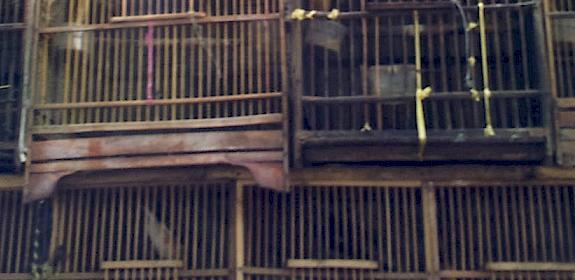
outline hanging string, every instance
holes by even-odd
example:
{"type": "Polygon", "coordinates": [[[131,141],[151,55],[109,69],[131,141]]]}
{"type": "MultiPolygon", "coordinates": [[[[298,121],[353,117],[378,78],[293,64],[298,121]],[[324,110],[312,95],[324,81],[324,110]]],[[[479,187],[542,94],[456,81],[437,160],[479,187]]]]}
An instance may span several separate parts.
{"type": "Polygon", "coordinates": [[[475,88],[475,83],[472,76],[472,70],[475,65],[475,58],[472,52],[470,44],[470,39],[469,32],[478,25],[475,23],[470,23],[464,10],[461,4],[458,0],[450,0],[456,7],[460,15],[462,22],[464,33],[465,54],[468,62],[468,66],[466,71],[465,80],[465,86],[471,90],[475,88]]]}

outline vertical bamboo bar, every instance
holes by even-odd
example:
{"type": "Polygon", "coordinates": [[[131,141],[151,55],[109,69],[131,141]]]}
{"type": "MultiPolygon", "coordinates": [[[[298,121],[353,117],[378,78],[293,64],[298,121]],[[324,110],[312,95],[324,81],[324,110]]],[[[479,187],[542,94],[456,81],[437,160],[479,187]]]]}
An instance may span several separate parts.
{"type": "MultiPolygon", "coordinates": [[[[191,205],[193,197],[193,193],[191,189],[187,188],[183,188],[182,192],[182,196],[184,201],[184,225],[185,225],[183,234],[184,236],[184,240],[183,244],[184,248],[182,251],[184,264],[184,269],[190,269],[190,234],[191,234],[190,230],[192,210],[191,205]]],[[[196,188],[196,186],[193,187],[196,188]]]]}
{"type": "Polygon", "coordinates": [[[18,192],[14,191],[9,194],[12,196],[9,200],[11,201],[9,209],[9,214],[8,214],[10,221],[8,225],[9,230],[8,237],[8,249],[3,252],[7,252],[7,256],[10,256],[7,260],[7,271],[14,271],[13,264],[14,262],[12,258],[15,254],[14,250],[15,250],[14,246],[16,234],[16,225],[17,212],[16,212],[19,202],[18,192]]]}
{"type": "Polygon", "coordinates": [[[233,191],[232,200],[230,204],[233,205],[233,211],[231,214],[233,218],[232,223],[232,242],[231,247],[232,254],[230,254],[232,267],[230,277],[235,280],[243,280],[244,276],[242,270],[245,264],[244,254],[245,250],[244,243],[245,245],[244,228],[244,191],[243,184],[237,183],[233,191]]]}
{"type": "Polygon", "coordinates": [[[456,207],[454,196],[454,188],[448,188],[444,190],[447,192],[448,200],[447,204],[449,205],[449,216],[450,226],[449,231],[450,241],[451,255],[450,253],[451,259],[451,264],[450,262],[451,267],[457,267],[457,251],[458,246],[457,241],[457,225],[455,217],[456,207]]]}
{"type": "MultiPolygon", "coordinates": [[[[0,242],[4,243],[8,239],[8,235],[7,231],[9,224],[8,220],[9,198],[9,192],[0,192],[0,210],[1,208],[0,217],[3,219],[0,219],[0,242]]],[[[6,266],[4,265],[5,261],[6,254],[0,254],[0,269],[7,270],[6,266]]]]}
{"type": "MultiPolygon", "coordinates": [[[[162,35],[161,37],[162,39],[161,44],[163,44],[163,48],[158,55],[160,60],[161,58],[160,54],[163,53],[163,62],[158,62],[161,63],[157,68],[159,72],[160,70],[159,76],[162,76],[160,82],[159,90],[161,90],[160,95],[162,100],[170,99],[171,94],[170,89],[170,74],[171,58],[173,58],[171,51],[170,45],[174,43],[171,37],[171,28],[168,26],[164,26],[163,28],[159,28],[162,35]]],[[[162,113],[156,121],[160,120],[164,121],[169,120],[168,112],[170,108],[169,106],[158,106],[158,110],[162,113]]],[[[163,9],[161,9],[162,12],[168,10],[168,1],[162,1],[164,5],[163,9]]]]}
{"type": "MultiPolygon", "coordinates": [[[[265,49],[264,54],[265,67],[263,68],[264,76],[264,80],[262,85],[260,88],[260,92],[272,92],[277,89],[272,85],[272,72],[278,72],[272,66],[272,56],[275,62],[277,58],[275,55],[277,50],[274,49],[275,43],[275,37],[272,38],[270,32],[263,32],[264,34],[264,41],[265,49]]],[[[271,100],[267,98],[265,105],[265,113],[272,113],[271,100]]],[[[272,11],[269,2],[271,0],[265,0],[264,14],[271,13],[272,11]]],[[[282,36],[280,33],[280,43],[282,47],[284,47],[284,43],[288,43],[285,40],[285,34],[282,36]]],[[[283,61],[283,51],[280,50],[282,56],[281,61],[282,69],[287,61],[283,61]]],[[[280,28],[280,32],[284,33],[284,30],[280,23],[274,23],[280,28]]],[[[282,78],[288,74],[286,67],[282,75],[282,78]]],[[[285,92],[285,85],[282,81],[282,92],[285,92]]],[[[283,0],[280,4],[283,11],[283,0]]],[[[269,29],[271,25],[263,25],[269,29]]],[[[283,14],[280,10],[280,14],[283,14]]],[[[262,29],[266,31],[266,28],[262,29]]]]}
{"type": "Polygon", "coordinates": [[[191,247],[192,245],[192,269],[198,268],[199,261],[198,258],[198,246],[199,248],[198,240],[199,240],[198,236],[200,232],[199,227],[199,218],[200,210],[199,206],[200,200],[200,195],[205,190],[204,186],[196,186],[194,189],[193,199],[194,197],[193,210],[193,225],[192,230],[193,228],[192,242],[191,247]]]}
{"type": "Polygon", "coordinates": [[[119,208],[117,214],[118,216],[117,223],[113,226],[117,228],[117,236],[115,241],[116,253],[116,259],[125,259],[125,256],[122,256],[122,247],[126,242],[124,234],[124,216],[126,215],[125,208],[125,192],[128,190],[125,188],[116,189],[119,194],[119,201],[118,199],[119,208]]]}
{"type": "MultiPolygon", "coordinates": [[[[88,261],[88,259],[90,256],[87,249],[89,248],[90,239],[88,237],[88,229],[89,227],[85,225],[90,223],[90,218],[89,214],[92,207],[90,207],[91,199],[93,196],[93,192],[87,191],[83,191],[84,201],[80,202],[84,206],[80,212],[84,213],[83,214],[81,220],[88,223],[82,223],[81,229],[82,231],[80,239],[81,239],[81,248],[86,248],[81,256],[80,262],[78,264],[78,271],[82,272],[85,271],[88,261]]],[[[80,221],[77,222],[80,223],[80,221]]]]}
{"type": "Polygon", "coordinates": [[[315,225],[313,219],[314,214],[313,203],[312,204],[313,199],[312,188],[306,188],[306,192],[307,196],[305,202],[307,210],[307,214],[305,218],[306,222],[304,229],[301,234],[307,235],[307,251],[305,256],[308,258],[313,258],[314,253],[313,246],[314,242],[314,238],[313,233],[315,229],[315,225]]]}
{"type": "MultiPolygon", "coordinates": [[[[574,223],[572,213],[572,209],[574,208],[573,201],[569,199],[570,195],[570,191],[574,187],[564,186],[562,188],[563,192],[562,194],[563,200],[563,204],[565,212],[565,216],[566,228],[565,233],[567,241],[566,244],[566,248],[574,248],[574,238],[570,238],[574,235],[573,229],[574,223]]],[[[570,249],[567,252],[567,259],[573,259],[575,255],[575,252],[570,249]]]]}
{"type": "Polygon", "coordinates": [[[313,188],[312,194],[314,202],[309,204],[313,204],[312,207],[316,207],[317,210],[310,215],[311,223],[315,225],[316,228],[315,231],[310,232],[313,242],[308,246],[312,247],[317,246],[315,250],[311,253],[313,257],[321,258],[323,257],[322,234],[323,227],[322,222],[322,207],[323,209],[321,198],[321,188],[313,188]]]}
{"type": "MultiPolygon", "coordinates": [[[[322,188],[323,199],[322,203],[323,203],[324,218],[322,222],[324,227],[323,229],[324,237],[324,258],[335,258],[330,252],[330,246],[332,237],[330,233],[334,231],[330,229],[330,210],[333,209],[333,202],[329,200],[330,188],[322,188]]],[[[337,248],[335,245],[333,248],[337,248]]]]}
{"type": "MultiPolygon", "coordinates": [[[[389,260],[384,257],[384,242],[386,232],[390,230],[386,227],[384,232],[383,218],[384,212],[383,208],[382,191],[389,188],[387,186],[384,188],[374,188],[375,200],[376,208],[374,207],[376,212],[376,216],[377,226],[376,233],[377,239],[376,237],[378,248],[377,246],[377,251],[378,259],[382,264],[384,259],[388,265],[387,269],[391,271],[391,267],[389,267],[389,260]]],[[[375,64],[378,65],[380,64],[375,64]]]]}
{"type": "MultiPolygon", "coordinates": [[[[120,62],[119,76],[116,78],[119,78],[118,88],[119,94],[118,101],[129,100],[129,96],[130,92],[126,92],[130,86],[125,84],[129,81],[127,76],[131,73],[133,65],[130,61],[129,49],[130,45],[128,41],[131,36],[127,35],[133,31],[131,30],[121,30],[118,44],[120,48],[120,52],[119,53],[120,57],[119,64],[120,62]]],[[[124,122],[128,121],[126,118],[126,111],[130,112],[130,109],[121,107],[114,109],[118,111],[118,115],[117,122],[124,122]]]]}
{"type": "Polygon", "coordinates": [[[220,225],[219,232],[220,234],[218,244],[219,244],[219,248],[218,267],[225,267],[226,265],[225,259],[226,253],[225,255],[226,243],[226,232],[228,221],[228,210],[227,203],[223,203],[223,201],[229,201],[230,197],[229,195],[229,191],[226,185],[218,186],[221,195],[219,198],[219,206],[220,216],[219,227],[220,225]]]}
{"type": "MultiPolygon", "coordinates": [[[[439,51],[440,61],[441,83],[441,90],[439,91],[447,92],[451,90],[451,88],[449,84],[447,75],[448,75],[447,65],[448,53],[447,55],[446,44],[447,39],[446,36],[445,23],[444,21],[445,15],[441,14],[443,15],[439,15],[438,21],[439,29],[439,51]]],[[[449,130],[453,129],[452,120],[451,103],[447,100],[443,102],[445,125],[445,129],[449,130]]]]}
{"type": "MultiPolygon", "coordinates": [[[[82,55],[81,60],[81,73],[79,73],[80,78],[79,89],[79,98],[78,102],[84,102],[88,101],[87,90],[88,71],[88,67],[92,63],[88,59],[90,54],[93,52],[89,47],[88,36],[92,33],[82,33],[81,42],[81,51],[82,55]]],[[[83,14],[81,17],[82,19],[81,24],[90,24],[90,14],[91,0],[87,0],[81,4],[83,9],[78,11],[83,14]]],[[[87,110],[83,109],[79,109],[78,123],[83,123],[87,122],[86,115],[87,110]]]]}
{"type": "MultiPolygon", "coordinates": [[[[541,256],[540,256],[542,260],[548,261],[552,258],[548,258],[547,250],[548,238],[549,237],[545,225],[545,217],[544,213],[539,213],[538,217],[539,217],[538,222],[540,233],[540,240],[543,242],[540,242],[541,246],[541,252],[542,252],[541,256]]],[[[536,186],[537,208],[538,209],[546,209],[542,206],[544,205],[543,200],[544,200],[543,193],[543,187],[541,186],[536,186]]]]}
{"type": "MultiPolygon", "coordinates": [[[[433,59],[438,56],[435,51],[435,46],[438,42],[434,42],[434,38],[433,34],[430,30],[427,35],[427,40],[428,58],[430,61],[428,64],[428,68],[427,70],[429,78],[427,80],[431,87],[437,89],[438,87],[435,76],[436,71],[435,66],[432,60],[433,59]]],[[[431,105],[431,109],[430,120],[432,124],[432,129],[440,129],[440,116],[438,109],[438,102],[432,100],[429,105],[431,105]]],[[[426,16],[426,24],[429,26],[436,25],[433,20],[432,14],[428,13],[426,16]]]]}
{"type": "MultiPolygon", "coordinates": [[[[14,270],[15,272],[19,272],[21,271],[20,267],[22,258],[21,258],[23,253],[22,249],[24,234],[24,228],[26,224],[25,213],[26,208],[25,205],[20,204],[18,208],[19,208],[18,215],[17,232],[15,238],[16,246],[15,250],[16,250],[14,270]]],[[[21,199],[17,199],[17,201],[19,200],[21,199]]]]}
{"type": "Polygon", "coordinates": [[[114,245],[114,225],[117,224],[116,219],[117,208],[116,193],[111,190],[110,189],[109,194],[112,196],[111,201],[110,208],[109,206],[110,212],[110,217],[108,225],[107,223],[108,233],[108,254],[107,256],[108,260],[113,260],[115,256],[113,251],[114,245]]]}
{"type": "Polygon", "coordinates": [[[405,189],[401,189],[401,196],[402,198],[401,205],[403,217],[402,216],[403,226],[403,233],[402,240],[405,240],[405,249],[404,247],[405,253],[405,271],[411,271],[411,245],[409,226],[409,211],[408,196],[409,190],[404,188],[405,189]]]}
{"type": "Polygon", "coordinates": [[[528,261],[530,256],[529,257],[528,245],[529,241],[528,240],[528,226],[526,217],[527,211],[525,204],[527,200],[527,195],[524,193],[527,187],[519,186],[518,188],[519,210],[520,218],[520,222],[521,228],[520,226],[521,238],[521,245],[522,255],[520,256],[523,261],[528,261]]]}
{"type": "Polygon", "coordinates": [[[333,207],[332,205],[334,220],[334,233],[335,231],[334,241],[335,255],[331,256],[333,258],[340,258],[341,251],[340,246],[342,242],[341,237],[341,233],[340,216],[341,216],[339,211],[341,210],[339,206],[340,198],[339,194],[338,189],[337,187],[329,187],[329,191],[332,193],[333,197],[332,201],[333,207]]]}
{"type": "MultiPolygon", "coordinates": [[[[255,23],[255,59],[254,57],[255,62],[254,66],[255,70],[255,79],[252,91],[258,93],[262,92],[264,71],[261,70],[266,66],[263,63],[263,57],[265,54],[264,46],[265,42],[263,38],[262,24],[260,21],[255,23]]],[[[262,4],[262,0],[255,0],[255,11],[252,11],[252,13],[257,15],[262,13],[262,9],[264,8],[262,4]]],[[[263,100],[257,100],[255,105],[254,112],[256,114],[263,114],[263,100]]]]}
{"type": "Polygon", "coordinates": [[[495,226],[494,224],[495,230],[496,257],[493,261],[500,261],[504,259],[503,252],[503,245],[501,237],[503,236],[502,232],[503,228],[501,221],[503,213],[501,209],[499,200],[502,195],[496,190],[492,190],[493,199],[495,203],[494,206],[495,226]]]}
{"type": "MultiPolygon", "coordinates": [[[[253,22],[246,22],[246,31],[246,47],[245,52],[247,63],[246,69],[247,75],[246,87],[243,93],[250,93],[254,91],[254,67],[255,69],[254,60],[254,48],[252,35],[254,35],[253,26],[253,22]]],[[[244,104],[247,103],[246,114],[251,116],[254,112],[254,106],[253,102],[249,101],[247,102],[243,102],[244,104]]],[[[251,0],[246,3],[244,7],[244,12],[248,14],[253,14],[251,0]]]]}
{"type": "Polygon", "coordinates": [[[465,224],[466,224],[464,215],[464,211],[466,207],[463,202],[463,192],[466,190],[457,188],[458,189],[454,189],[456,200],[455,210],[457,208],[457,217],[459,228],[459,234],[458,238],[459,244],[458,248],[461,253],[459,265],[463,270],[466,270],[466,260],[467,254],[466,239],[465,224]]]}
{"type": "Polygon", "coordinates": [[[360,204],[356,196],[356,192],[357,188],[349,187],[348,192],[350,200],[349,204],[350,214],[349,212],[350,218],[350,234],[351,238],[352,250],[351,254],[352,258],[361,258],[359,254],[360,250],[360,239],[359,232],[361,232],[360,224],[358,221],[358,215],[360,204]]]}
{"type": "Polygon", "coordinates": [[[556,230],[556,226],[555,217],[553,214],[553,209],[556,204],[552,196],[553,188],[541,187],[545,189],[546,205],[545,210],[546,208],[548,223],[547,242],[550,247],[550,261],[558,261],[556,236],[557,238],[556,230]]]}
{"type": "MultiPolygon", "coordinates": [[[[404,264],[402,247],[399,240],[402,240],[401,231],[401,220],[400,211],[391,211],[394,213],[393,218],[394,223],[393,227],[393,231],[395,234],[395,251],[397,272],[404,272],[404,264]]],[[[401,203],[401,188],[393,188],[393,197],[392,204],[393,202],[394,209],[398,209],[401,203]]]]}
{"type": "Polygon", "coordinates": [[[392,223],[391,216],[390,193],[390,187],[386,187],[384,191],[385,211],[385,219],[386,223],[385,227],[386,233],[386,239],[387,257],[389,270],[393,272],[393,260],[392,249],[393,251],[392,242],[392,223]]]}
{"type": "MultiPolygon", "coordinates": [[[[419,252],[418,229],[419,220],[418,218],[416,205],[416,197],[417,199],[416,189],[412,188],[413,189],[409,189],[410,197],[410,204],[409,208],[411,211],[411,235],[410,239],[413,240],[413,271],[416,271],[419,267],[419,258],[420,254],[419,252]]],[[[435,235],[438,235],[438,231],[436,228],[435,235]]],[[[437,219],[437,215],[431,217],[434,217],[437,219]]],[[[436,257],[439,258],[439,252],[436,257]]],[[[436,241],[439,238],[436,236],[436,241]]]]}
{"type": "MultiPolygon", "coordinates": [[[[478,188],[475,188],[475,207],[477,215],[476,222],[477,227],[478,255],[478,263],[481,264],[487,263],[486,262],[484,255],[485,246],[484,248],[484,239],[488,238],[488,234],[484,235],[482,215],[484,215],[484,210],[481,206],[481,200],[486,198],[482,194],[482,189],[478,188]]],[[[474,265],[471,269],[478,269],[478,267],[474,265]]]]}
{"type": "Polygon", "coordinates": [[[513,225],[513,229],[511,241],[512,247],[516,250],[510,250],[514,254],[514,258],[520,260],[520,240],[521,238],[519,228],[520,220],[519,216],[518,203],[521,198],[517,197],[517,186],[510,186],[510,210],[511,222],[513,225]]]}

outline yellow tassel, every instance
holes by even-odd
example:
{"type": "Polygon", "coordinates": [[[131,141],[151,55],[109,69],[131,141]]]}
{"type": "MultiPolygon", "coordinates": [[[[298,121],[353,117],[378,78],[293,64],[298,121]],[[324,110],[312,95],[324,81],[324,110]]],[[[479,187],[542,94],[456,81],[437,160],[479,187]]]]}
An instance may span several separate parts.
{"type": "Polygon", "coordinates": [[[471,95],[475,102],[480,102],[480,96],[479,91],[475,89],[471,89],[471,91],[470,89],[471,95]]]}
{"type": "Polygon", "coordinates": [[[317,11],[313,10],[312,10],[308,12],[305,17],[307,19],[313,19],[317,13],[317,11]]]}
{"type": "Polygon", "coordinates": [[[363,127],[362,127],[360,131],[363,132],[371,132],[373,130],[369,123],[367,122],[365,122],[363,127]]]}
{"type": "Polygon", "coordinates": [[[468,31],[470,31],[478,27],[478,24],[475,22],[469,22],[469,23],[466,29],[468,31]]]}
{"type": "Polygon", "coordinates": [[[335,20],[339,17],[340,13],[341,12],[337,9],[332,9],[330,13],[327,16],[327,18],[331,20],[335,20]]]}
{"type": "Polygon", "coordinates": [[[302,9],[295,9],[291,14],[291,19],[298,20],[302,21],[305,20],[306,16],[306,11],[302,9]]]}
{"type": "Polygon", "coordinates": [[[472,56],[468,58],[468,62],[469,66],[474,67],[476,64],[476,58],[473,56],[472,56]]]}

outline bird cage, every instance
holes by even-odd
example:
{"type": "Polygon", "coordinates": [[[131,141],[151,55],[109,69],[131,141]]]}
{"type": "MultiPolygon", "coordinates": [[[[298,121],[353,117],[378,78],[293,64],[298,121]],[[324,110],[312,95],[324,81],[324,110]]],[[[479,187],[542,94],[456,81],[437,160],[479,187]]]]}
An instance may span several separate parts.
{"type": "Polygon", "coordinates": [[[43,133],[122,130],[145,130],[167,128],[161,123],[170,123],[170,128],[177,129],[250,126],[276,126],[282,123],[285,65],[285,37],[283,25],[283,1],[201,1],[180,0],[176,1],[65,1],[41,1],[38,54],[39,60],[34,77],[38,80],[34,121],[35,130],[43,133]]]}
{"type": "MultiPolygon", "coordinates": [[[[481,66],[481,41],[479,29],[474,25],[464,26],[478,21],[477,3],[461,3],[465,21],[453,1],[373,1],[331,1],[328,9],[337,9],[340,15],[334,20],[349,30],[338,52],[308,44],[301,45],[303,71],[300,88],[302,117],[300,121],[303,131],[359,131],[367,125],[375,131],[394,130],[410,131],[416,129],[415,106],[415,65],[416,58],[413,10],[419,11],[422,85],[431,87],[433,92],[425,102],[425,118],[428,128],[438,131],[454,129],[482,129],[486,124],[483,102],[476,102],[472,95],[472,89],[483,90],[483,81],[488,80],[492,96],[490,104],[493,127],[503,129],[538,128],[542,127],[541,101],[544,90],[538,78],[541,68],[537,62],[536,54],[537,44],[532,22],[535,9],[531,2],[521,3],[485,2],[486,67],[481,66]],[[487,76],[482,75],[483,68],[487,68],[487,76]]],[[[325,14],[318,11],[318,16],[306,20],[304,24],[320,22],[325,14]]]]}
{"type": "Polygon", "coordinates": [[[18,143],[21,101],[23,82],[24,50],[24,32],[25,28],[24,19],[25,1],[0,1],[1,12],[0,19],[0,173],[13,172],[17,169],[17,161],[16,152],[18,143]]]}

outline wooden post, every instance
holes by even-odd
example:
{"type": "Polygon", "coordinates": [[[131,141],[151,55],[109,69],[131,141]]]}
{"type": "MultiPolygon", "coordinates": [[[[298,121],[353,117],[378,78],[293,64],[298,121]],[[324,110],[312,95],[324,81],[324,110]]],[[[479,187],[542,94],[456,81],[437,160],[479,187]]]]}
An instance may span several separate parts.
{"type": "Polygon", "coordinates": [[[423,207],[424,229],[425,264],[428,277],[428,279],[439,279],[439,273],[440,267],[439,262],[438,239],[436,194],[435,189],[432,183],[424,183],[422,186],[422,199],[423,207]]]}
{"type": "Polygon", "coordinates": [[[558,94],[557,89],[554,46],[553,41],[553,18],[549,15],[550,11],[550,1],[542,1],[534,7],[533,12],[535,43],[538,51],[536,53],[537,57],[536,62],[538,66],[540,86],[542,90],[550,90],[550,94],[543,96],[543,121],[547,131],[548,141],[546,141],[547,149],[547,163],[552,163],[555,154],[559,164],[562,160],[562,156],[560,152],[559,137],[558,138],[559,129],[558,122],[556,121],[556,103],[558,94]]]}
{"type": "MultiPolygon", "coordinates": [[[[22,91],[20,94],[20,99],[21,103],[20,108],[18,132],[18,143],[16,155],[18,163],[28,162],[28,145],[31,140],[31,136],[27,133],[28,129],[28,122],[32,120],[33,114],[30,108],[34,99],[35,85],[35,80],[30,76],[35,73],[37,57],[36,53],[38,38],[36,31],[38,27],[39,9],[38,5],[40,5],[37,0],[30,0],[25,2],[25,16],[26,28],[24,34],[24,51],[22,91]]],[[[25,172],[30,169],[25,168],[25,172]]]]}
{"type": "Polygon", "coordinates": [[[234,190],[233,190],[230,203],[234,206],[231,209],[232,213],[230,213],[232,218],[231,248],[230,261],[231,265],[230,278],[234,280],[243,280],[243,273],[242,269],[245,265],[244,252],[245,252],[244,245],[245,240],[244,235],[244,211],[243,207],[244,203],[243,188],[243,183],[237,182],[234,190]]]}
{"type": "MultiPolygon", "coordinates": [[[[302,96],[304,91],[303,86],[303,27],[301,21],[292,21],[290,40],[286,43],[290,44],[291,59],[290,68],[291,85],[289,89],[289,93],[292,97],[289,99],[292,115],[293,113],[292,124],[294,137],[290,139],[294,139],[292,152],[294,165],[301,168],[302,164],[301,143],[298,136],[302,131],[303,116],[302,109],[303,111],[302,96]]],[[[302,7],[303,4],[301,0],[296,0],[287,2],[290,4],[287,12],[291,14],[291,10],[302,7]]]]}
{"type": "Polygon", "coordinates": [[[290,142],[292,138],[290,133],[291,129],[290,120],[291,115],[289,109],[291,107],[288,103],[290,102],[288,97],[289,87],[287,61],[287,47],[285,27],[286,5],[284,0],[280,0],[279,5],[280,19],[278,23],[280,31],[281,69],[282,74],[281,79],[282,83],[281,87],[282,95],[282,104],[283,128],[282,126],[283,139],[282,143],[283,147],[282,162],[283,160],[284,183],[284,189],[290,189],[289,183],[290,159],[290,142]]]}

